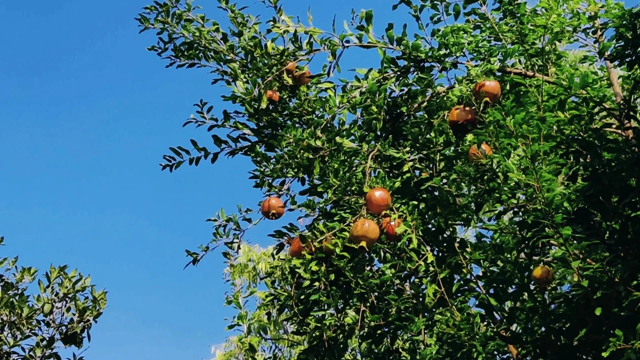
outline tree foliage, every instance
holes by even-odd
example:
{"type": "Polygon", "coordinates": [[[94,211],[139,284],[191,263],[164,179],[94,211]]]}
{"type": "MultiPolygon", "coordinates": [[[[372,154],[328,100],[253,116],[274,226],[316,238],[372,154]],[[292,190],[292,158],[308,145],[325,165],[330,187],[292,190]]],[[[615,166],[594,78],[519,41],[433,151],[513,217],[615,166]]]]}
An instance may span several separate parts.
{"type": "MultiPolygon", "coordinates": [[[[228,90],[221,97],[228,107],[217,111],[204,99],[195,104],[196,114],[183,123],[206,129],[212,139],[206,144],[192,138],[190,145],[173,147],[161,167],[172,172],[184,164],[214,163],[220,155],[249,157],[254,165],[249,179],[267,195],[281,196],[289,211],[301,211],[304,225],[288,223],[270,235],[275,243],[270,263],[263,258],[245,279],[251,286],[233,286],[228,302],[239,309],[228,328],[241,331],[229,344],[229,357],[251,359],[489,359],[515,357],[525,359],[635,359],[640,345],[639,281],[640,197],[640,158],[637,145],[640,87],[638,10],[610,0],[539,0],[533,4],[518,0],[401,0],[391,9],[408,12],[409,24],[390,23],[374,31],[373,10],[356,11],[342,29],[323,30],[287,14],[278,0],[261,0],[270,17],[264,20],[229,0],[217,0],[229,26],[205,16],[190,0],[165,0],[146,7],[137,18],[143,31],[155,31],[158,41],[148,49],[168,62],[167,67],[208,69],[228,90]],[[375,185],[388,189],[393,197],[392,216],[404,220],[400,241],[383,237],[367,252],[349,241],[350,225],[363,216],[380,223],[380,217],[365,212],[364,194],[375,185]],[[454,133],[447,123],[449,111],[459,104],[476,110],[479,124],[467,134],[454,133]],[[471,94],[476,83],[485,79],[499,80],[503,95],[497,103],[481,102],[471,94]],[[379,58],[379,66],[343,74],[339,61],[350,54],[379,58]],[[283,252],[287,236],[298,236],[317,250],[293,259],[283,252]],[[542,263],[552,268],[556,277],[547,289],[533,285],[530,271],[542,263]],[[312,71],[311,83],[299,85],[285,70],[291,60],[312,71]],[[486,141],[494,153],[482,162],[469,162],[468,150],[486,141]],[[327,257],[320,244],[331,237],[337,253],[327,257]],[[245,298],[257,300],[252,312],[242,305],[245,298]],[[279,102],[266,98],[267,90],[278,90],[279,102]]],[[[193,266],[221,244],[231,272],[251,268],[245,257],[247,230],[261,220],[259,209],[239,207],[236,214],[217,213],[212,241],[187,254],[193,266]]]]}
{"type": "MultiPolygon", "coordinates": [[[[0,359],[16,359],[33,360],[62,359],[60,347],[82,350],[86,340],[91,341],[90,331],[93,325],[102,314],[106,306],[106,291],[96,291],[95,285],[90,285],[90,277],[84,276],[76,270],[68,271],[68,266],[50,267],[42,279],[37,280],[37,290],[35,294],[29,286],[36,283],[38,270],[32,267],[21,267],[17,265],[18,258],[0,257],[0,359]]],[[[85,358],[73,351],[72,356],[73,360],[85,358]]],[[[4,243],[4,238],[0,236],[0,245],[4,243]]]]}

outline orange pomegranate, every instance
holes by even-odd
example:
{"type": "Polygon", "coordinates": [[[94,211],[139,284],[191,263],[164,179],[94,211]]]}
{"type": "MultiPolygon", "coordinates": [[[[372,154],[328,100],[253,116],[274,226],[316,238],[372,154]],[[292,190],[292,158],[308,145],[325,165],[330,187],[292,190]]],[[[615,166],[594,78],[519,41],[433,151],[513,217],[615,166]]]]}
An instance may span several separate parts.
{"type": "Polygon", "coordinates": [[[385,217],[382,221],[381,226],[386,236],[390,240],[397,240],[402,237],[396,232],[397,228],[401,226],[403,221],[399,218],[392,221],[391,217],[385,217]]]}
{"type": "Polygon", "coordinates": [[[304,248],[302,243],[299,237],[295,237],[293,240],[289,241],[289,255],[292,257],[296,258],[301,257],[304,251],[304,248]]]}
{"type": "Polygon", "coordinates": [[[469,150],[469,160],[472,162],[476,162],[484,160],[488,156],[492,155],[494,153],[493,152],[490,146],[484,142],[480,145],[480,150],[476,145],[472,145],[470,149],[469,150]]]}
{"type": "Polygon", "coordinates": [[[278,102],[280,98],[280,96],[278,92],[274,90],[267,90],[266,95],[267,99],[271,100],[275,102],[278,102]]]}
{"type": "Polygon", "coordinates": [[[276,220],[283,216],[285,212],[285,208],[284,204],[280,198],[276,196],[271,196],[263,201],[261,207],[261,212],[264,217],[271,220],[276,220]]]}
{"type": "Polygon", "coordinates": [[[380,230],[378,226],[374,221],[367,219],[362,218],[355,222],[350,231],[350,239],[356,244],[368,250],[376,243],[380,235],[380,230]]]}
{"type": "Polygon", "coordinates": [[[390,209],[392,205],[392,199],[390,193],[385,188],[377,187],[372,189],[367,193],[365,198],[366,206],[369,211],[374,214],[380,214],[385,211],[390,209]]]}
{"type": "Polygon", "coordinates": [[[296,82],[300,85],[306,85],[310,83],[311,81],[310,75],[311,77],[311,75],[309,70],[305,70],[296,74],[296,82]]]}
{"type": "Polygon", "coordinates": [[[475,87],[473,92],[476,99],[485,99],[492,103],[494,103],[498,101],[501,95],[501,86],[499,82],[494,80],[486,80],[478,83],[475,87]]]}
{"type": "Polygon", "coordinates": [[[453,107],[449,114],[449,119],[448,123],[450,127],[455,134],[465,134],[471,131],[471,130],[477,123],[477,119],[475,111],[469,107],[461,105],[453,107]]]}

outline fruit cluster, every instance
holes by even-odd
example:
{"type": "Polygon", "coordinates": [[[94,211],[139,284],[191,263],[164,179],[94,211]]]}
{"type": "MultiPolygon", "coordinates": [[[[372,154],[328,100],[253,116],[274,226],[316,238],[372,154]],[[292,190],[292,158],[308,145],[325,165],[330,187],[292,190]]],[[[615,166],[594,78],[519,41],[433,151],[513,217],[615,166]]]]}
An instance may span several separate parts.
{"type": "MultiPolygon", "coordinates": [[[[455,135],[465,135],[472,131],[477,125],[477,118],[475,110],[469,107],[462,105],[457,105],[450,111],[448,124],[455,135]]],[[[499,82],[494,80],[485,80],[476,84],[473,90],[473,94],[476,99],[488,102],[491,104],[495,103],[501,98],[501,86],[499,82]]],[[[553,273],[552,269],[545,265],[541,265],[534,268],[531,277],[534,283],[543,289],[549,286],[553,280],[553,273]]],[[[470,162],[477,162],[482,161],[493,154],[491,147],[483,141],[480,147],[472,145],[468,153],[470,162]]]]}
{"type": "MultiPolygon", "coordinates": [[[[392,199],[389,191],[382,187],[378,187],[370,190],[365,197],[366,208],[369,212],[376,215],[381,215],[382,219],[380,226],[372,220],[365,218],[361,218],[354,222],[349,233],[349,237],[353,243],[368,251],[372,246],[376,244],[382,232],[391,240],[397,240],[401,237],[398,229],[402,224],[402,219],[392,219],[388,212],[392,205],[392,199]]],[[[261,213],[267,219],[276,220],[283,216],[285,211],[285,207],[283,202],[278,196],[271,196],[264,200],[261,205],[261,213]]],[[[289,245],[289,254],[293,257],[301,257],[305,250],[314,252],[315,248],[311,242],[307,246],[307,250],[297,235],[295,238],[286,240],[289,245]]],[[[331,237],[328,237],[323,240],[323,249],[325,254],[329,256],[334,255],[334,251],[331,237]]]]}
{"type": "MultiPolygon", "coordinates": [[[[464,135],[472,131],[477,124],[477,118],[475,110],[469,107],[462,105],[457,105],[449,113],[449,126],[454,133],[458,135],[464,135]]],[[[479,100],[486,101],[492,104],[497,102],[500,98],[501,94],[501,86],[499,82],[494,80],[485,80],[476,84],[473,90],[474,97],[479,100]]],[[[469,150],[469,160],[472,162],[478,162],[486,159],[486,157],[493,154],[491,147],[487,144],[483,142],[479,148],[474,144],[469,150]]]]}
{"type": "MultiPolygon", "coordinates": [[[[383,232],[388,240],[396,241],[400,239],[403,228],[401,226],[403,221],[399,218],[392,219],[388,211],[392,206],[392,198],[388,190],[382,187],[377,187],[368,191],[364,199],[366,208],[369,213],[381,216],[380,224],[365,217],[361,217],[353,223],[349,233],[350,240],[361,249],[370,250],[376,243],[383,232]]],[[[477,124],[476,110],[459,104],[450,111],[448,124],[453,132],[458,135],[465,135],[472,131],[477,124]]],[[[473,93],[476,98],[493,104],[499,100],[501,95],[501,86],[499,82],[494,80],[486,80],[476,84],[473,93]]],[[[285,214],[285,206],[282,200],[276,196],[272,196],[262,201],[261,212],[264,217],[271,220],[277,220],[285,214]]],[[[315,252],[315,246],[311,241],[306,244],[302,243],[298,235],[294,238],[289,237],[286,242],[289,246],[289,255],[294,258],[302,257],[305,252],[311,253],[315,252]]],[[[534,283],[544,289],[553,281],[553,272],[549,267],[542,265],[534,269],[531,276],[534,283]]],[[[296,71],[297,64],[291,61],[284,69],[285,74],[299,85],[308,85],[311,80],[309,70],[296,71]]],[[[473,145],[469,150],[469,161],[478,162],[493,154],[491,147],[484,142],[479,146],[473,145]]],[[[335,253],[333,245],[333,238],[327,234],[322,243],[324,255],[331,256],[335,253]]],[[[276,90],[267,90],[266,96],[270,101],[279,102],[280,96],[276,90]]]]}
{"type": "MultiPolygon", "coordinates": [[[[284,73],[297,85],[306,85],[310,83],[312,79],[310,71],[306,68],[301,71],[297,71],[297,62],[289,62],[284,69],[284,73]]],[[[273,89],[266,90],[266,98],[270,101],[275,102],[279,102],[280,98],[279,92],[273,89]]]]}

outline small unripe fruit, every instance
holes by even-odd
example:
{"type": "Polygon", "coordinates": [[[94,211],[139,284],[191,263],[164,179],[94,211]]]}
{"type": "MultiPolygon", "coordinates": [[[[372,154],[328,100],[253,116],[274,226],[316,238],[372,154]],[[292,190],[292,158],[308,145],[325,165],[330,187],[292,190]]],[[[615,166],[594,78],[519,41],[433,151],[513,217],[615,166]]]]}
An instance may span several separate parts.
{"type": "Polygon", "coordinates": [[[532,273],[531,277],[535,284],[542,287],[546,287],[550,285],[553,280],[553,271],[548,266],[542,265],[535,268],[532,273]]]}
{"type": "Polygon", "coordinates": [[[331,256],[335,254],[335,248],[331,248],[336,246],[333,243],[333,239],[330,235],[329,237],[322,241],[323,251],[326,256],[331,256]]]}

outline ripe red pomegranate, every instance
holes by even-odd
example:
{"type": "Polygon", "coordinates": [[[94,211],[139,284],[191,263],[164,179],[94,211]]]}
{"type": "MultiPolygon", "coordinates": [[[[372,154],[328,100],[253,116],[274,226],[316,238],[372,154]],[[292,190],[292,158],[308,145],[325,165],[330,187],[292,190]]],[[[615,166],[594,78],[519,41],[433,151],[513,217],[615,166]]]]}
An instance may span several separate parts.
{"type": "Polygon", "coordinates": [[[373,221],[368,219],[362,218],[355,222],[350,231],[350,239],[356,244],[368,250],[376,243],[380,235],[380,230],[377,224],[373,221]]]}
{"type": "Polygon", "coordinates": [[[484,160],[488,156],[492,155],[494,153],[493,152],[490,146],[484,142],[481,145],[480,150],[476,145],[472,145],[469,151],[469,160],[472,162],[476,162],[484,160]]]}
{"type": "Polygon", "coordinates": [[[501,86],[499,82],[494,80],[486,80],[478,83],[475,87],[473,92],[476,99],[487,99],[489,102],[494,103],[498,101],[501,95],[501,86]]]}
{"type": "Polygon", "coordinates": [[[285,208],[284,204],[280,198],[276,196],[271,196],[263,201],[261,207],[261,212],[264,217],[271,220],[276,220],[283,216],[285,212],[285,208]]]}
{"type": "Polygon", "coordinates": [[[381,226],[386,236],[390,240],[398,240],[402,237],[396,232],[397,228],[401,226],[403,221],[399,218],[392,221],[391,217],[385,217],[382,221],[381,226]]]}
{"type": "Polygon", "coordinates": [[[477,118],[474,110],[468,107],[460,105],[454,107],[449,114],[449,119],[448,123],[450,127],[455,134],[461,134],[463,135],[469,133],[473,127],[475,127],[477,123],[477,118]]]}
{"type": "Polygon", "coordinates": [[[390,193],[385,188],[377,187],[372,189],[367,193],[365,198],[366,206],[369,211],[374,214],[380,214],[385,211],[390,209],[392,205],[392,199],[390,193]]]}

